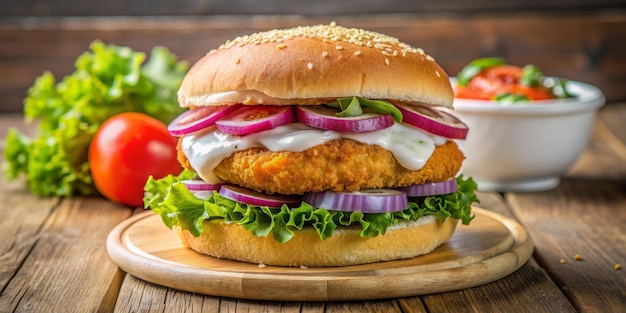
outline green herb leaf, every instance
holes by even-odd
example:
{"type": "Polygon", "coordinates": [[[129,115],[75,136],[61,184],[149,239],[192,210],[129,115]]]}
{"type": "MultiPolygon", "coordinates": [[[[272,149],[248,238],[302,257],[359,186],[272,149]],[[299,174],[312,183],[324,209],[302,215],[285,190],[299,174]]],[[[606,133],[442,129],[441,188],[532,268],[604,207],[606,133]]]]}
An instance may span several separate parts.
{"type": "Polygon", "coordinates": [[[544,84],[558,99],[575,98],[576,96],[567,90],[566,86],[569,80],[562,78],[556,78],[550,77],[544,79],[544,84]]]}
{"type": "Polygon", "coordinates": [[[372,100],[358,97],[358,99],[362,105],[380,114],[391,114],[395,121],[401,124],[403,116],[400,110],[394,105],[386,101],[382,100],[372,100]]]}
{"type": "Polygon", "coordinates": [[[337,113],[336,116],[341,117],[354,117],[358,116],[363,115],[363,111],[360,104],[358,97],[352,97],[350,98],[342,98],[337,100],[340,106],[341,112],[337,113]]]}
{"type": "Polygon", "coordinates": [[[399,111],[395,105],[383,100],[372,100],[360,97],[352,96],[354,97],[348,97],[340,98],[326,105],[342,110],[335,116],[342,117],[355,117],[364,114],[362,107],[365,107],[371,111],[380,114],[391,114],[394,119],[400,124],[402,121],[402,114],[400,110],[399,111]]]}
{"type": "Polygon", "coordinates": [[[476,59],[471,62],[467,65],[457,74],[456,78],[459,85],[463,86],[467,86],[471,79],[477,75],[485,69],[493,67],[500,66],[505,64],[505,60],[503,58],[491,57],[483,58],[476,59]]]}
{"type": "Polygon", "coordinates": [[[177,105],[176,94],[179,85],[188,68],[187,62],[176,62],[176,57],[163,47],[154,47],[148,63],[142,66],[146,55],[126,47],[105,44],[95,40],[90,46],[90,50],[79,56],[75,63],[75,71],[57,83],[53,75],[47,71],[36,79],[24,102],[24,114],[26,121],[36,120],[39,124],[37,137],[30,139],[14,130],[10,131],[6,140],[4,171],[6,179],[13,179],[22,174],[26,174],[28,186],[31,192],[41,196],[58,196],[89,195],[97,193],[90,175],[87,154],[91,140],[102,123],[115,114],[131,111],[145,113],[167,123],[184,110],[177,105]]]}
{"type": "Polygon", "coordinates": [[[541,86],[542,81],[543,77],[543,73],[539,69],[537,66],[530,64],[523,66],[522,72],[522,76],[520,78],[520,84],[530,87],[537,87],[541,86]]]}
{"type": "Polygon", "coordinates": [[[493,100],[496,101],[504,103],[526,102],[531,100],[526,96],[522,94],[503,93],[499,93],[501,94],[496,95],[493,100]]]}

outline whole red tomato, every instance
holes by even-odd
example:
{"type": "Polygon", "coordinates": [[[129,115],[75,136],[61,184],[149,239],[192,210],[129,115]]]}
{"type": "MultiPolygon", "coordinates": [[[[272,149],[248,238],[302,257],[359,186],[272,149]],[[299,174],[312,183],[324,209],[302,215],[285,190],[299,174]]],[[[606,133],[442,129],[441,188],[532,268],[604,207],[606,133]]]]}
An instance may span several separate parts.
{"type": "Polygon", "coordinates": [[[158,179],[170,174],[178,174],[182,169],[176,157],[176,139],[169,134],[165,124],[149,116],[139,113],[129,112],[116,115],[105,121],[95,135],[89,148],[89,161],[91,172],[95,185],[102,195],[111,200],[123,204],[133,206],[143,206],[144,185],[150,175],[158,179]]]}

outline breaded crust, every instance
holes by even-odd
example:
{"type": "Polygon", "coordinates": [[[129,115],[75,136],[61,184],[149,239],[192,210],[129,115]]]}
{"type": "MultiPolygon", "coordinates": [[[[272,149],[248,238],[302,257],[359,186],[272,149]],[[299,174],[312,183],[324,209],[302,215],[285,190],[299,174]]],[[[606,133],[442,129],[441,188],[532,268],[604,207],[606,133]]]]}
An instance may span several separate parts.
{"type": "MultiPolygon", "coordinates": [[[[301,152],[272,152],[266,149],[258,148],[237,152],[222,161],[214,171],[217,176],[227,182],[262,192],[286,194],[301,194],[305,192],[338,191],[353,191],[368,188],[383,188],[398,187],[431,182],[438,182],[452,179],[459,172],[464,156],[454,141],[450,141],[436,148],[433,154],[422,169],[415,171],[407,170],[396,161],[392,153],[379,146],[360,143],[349,139],[337,139],[301,152]]],[[[184,166],[189,167],[187,160],[179,149],[179,159],[184,166]]]]}

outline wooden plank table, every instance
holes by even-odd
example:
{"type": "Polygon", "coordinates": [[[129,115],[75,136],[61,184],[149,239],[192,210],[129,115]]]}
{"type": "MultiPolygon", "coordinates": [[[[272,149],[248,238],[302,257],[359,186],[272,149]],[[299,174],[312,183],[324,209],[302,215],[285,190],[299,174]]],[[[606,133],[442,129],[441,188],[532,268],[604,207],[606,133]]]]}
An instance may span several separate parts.
{"type": "MultiPolygon", "coordinates": [[[[465,290],[405,298],[368,301],[322,302],[266,302],[207,296],[175,290],[145,282],[121,271],[110,259],[105,249],[105,241],[109,232],[119,223],[143,210],[120,206],[99,198],[39,198],[28,193],[23,181],[0,184],[0,312],[276,312],[577,312],[626,312],[626,269],[616,270],[616,264],[626,265],[626,127],[626,103],[611,103],[600,111],[589,147],[555,190],[527,193],[480,193],[480,207],[511,217],[525,226],[535,243],[533,258],[516,272],[498,281],[465,290]],[[583,260],[576,260],[574,255],[580,255],[583,260]]],[[[23,124],[20,115],[0,114],[0,137],[5,138],[8,127],[17,127],[28,133],[33,128],[23,124]]]]}
{"type": "MultiPolygon", "coordinates": [[[[478,11],[467,14],[395,14],[311,16],[292,15],[284,16],[137,16],[77,17],[0,18],[0,67],[6,75],[0,75],[0,94],[2,98],[0,113],[21,111],[22,101],[33,80],[44,71],[49,71],[59,78],[72,72],[75,58],[88,49],[89,43],[96,39],[112,44],[128,46],[137,51],[149,52],[155,45],[166,46],[182,60],[195,62],[210,50],[235,37],[274,28],[283,28],[301,25],[327,24],[334,20],[340,26],[364,28],[393,36],[432,55],[447,73],[452,76],[471,60],[478,57],[491,56],[505,57],[511,64],[535,64],[547,75],[587,82],[601,88],[609,101],[626,101],[626,61],[626,10],[559,10],[548,12],[521,10],[502,12],[494,11],[482,13],[478,11]]],[[[70,8],[72,1],[61,1],[70,8]]],[[[490,7],[502,1],[490,1],[490,7]]],[[[347,2],[351,10],[356,6],[347,2]]],[[[466,5],[469,1],[456,1],[466,5]]],[[[570,7],[576,3],[565,3],[570,7]]]]}

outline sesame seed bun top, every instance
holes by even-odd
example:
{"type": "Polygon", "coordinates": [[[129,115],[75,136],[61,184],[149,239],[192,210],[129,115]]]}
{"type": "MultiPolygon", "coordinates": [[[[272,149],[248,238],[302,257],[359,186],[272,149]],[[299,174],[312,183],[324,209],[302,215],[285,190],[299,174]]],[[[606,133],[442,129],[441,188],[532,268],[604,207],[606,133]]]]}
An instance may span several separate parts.
{"type": "Polygon", "coordinates": [[[240,103],[251,105],[258,104],[298,105],[326,103],[339,97],[358,96],[371,99],[383,99],[451,107],[453,94],[447,74],[434,60],[421,49],[413,47],[391,36],[355,28],[346,28],[333,24],[327,25],[303,26],[287,29],[279,29],[243,36],[227,42],[209,53],[194,64],[184,79],[178,93],[178,99],[181,106],[207,106],[240,103]]]}

